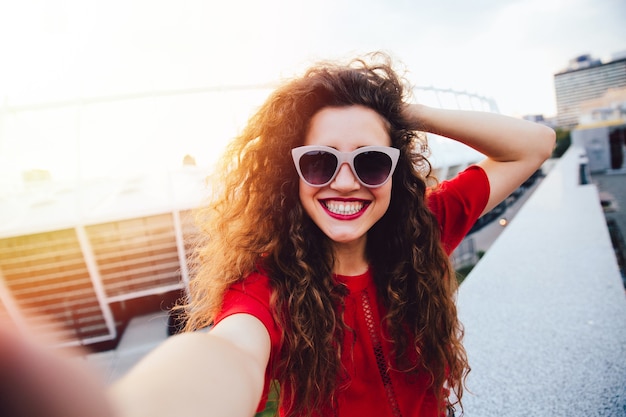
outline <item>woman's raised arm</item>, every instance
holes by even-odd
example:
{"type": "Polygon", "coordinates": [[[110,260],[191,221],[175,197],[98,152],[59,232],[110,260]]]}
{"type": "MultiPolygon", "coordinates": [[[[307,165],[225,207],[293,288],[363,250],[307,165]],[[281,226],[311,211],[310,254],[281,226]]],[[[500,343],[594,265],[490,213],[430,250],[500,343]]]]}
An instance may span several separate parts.
{"type": "Polygon", "coordinates": [[[490,197],[483,214],[492,209],[509,195],[538,169],[544,161],[550,157],[555,143],[555,132],[550,128],[543,125],[498,114],[472,111],[439,109],[417,104],[406,105],[407,114],[419,125],[421,130],[449,138],[465,144],[486,155],[486,159],[479,163],[488,176],[490,184],[490,197]]]}

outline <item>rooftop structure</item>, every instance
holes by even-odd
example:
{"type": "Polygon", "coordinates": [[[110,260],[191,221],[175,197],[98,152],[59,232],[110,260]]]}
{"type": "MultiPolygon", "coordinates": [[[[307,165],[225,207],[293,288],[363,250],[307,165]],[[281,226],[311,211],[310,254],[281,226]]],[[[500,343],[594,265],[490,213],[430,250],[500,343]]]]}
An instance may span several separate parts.
{"type": "Polygon", "coordinates": [[[607,90],[601,97],[580,103],[579,123],[571,132],[571,138],[573,143],[579,146],[584,147],[589,161],[589,168],[592,173],[603,172],[608,170],[619,171],[626,169],[625,157],[626,151],[626,87],[607,90]]]}
{"type": "MultiPolygon", "coordinates": [[[[56,336],[73,344],[91,344],[117,340],[119,321],[126,318],[114,315],[116,306],[132,300],[183,290],[188,280],[187,263],[189,248],[196,234],[191,213],[192,209],[199,206],[206,192],[203,188],[203,170],[187,167],[167,175],[139,177],[124,181],[94,181],[77,188],[66,187],[62,184],[41,184],[41,188],[0,201],[0,210],[3,214],[0,223],[0,307],[16,321],[23,321],[25,316],[46,314],[65,326],[65,332],[56,336]]],[[[44,332],[48,329],[43,325],[39,330],[44,332]]]]}

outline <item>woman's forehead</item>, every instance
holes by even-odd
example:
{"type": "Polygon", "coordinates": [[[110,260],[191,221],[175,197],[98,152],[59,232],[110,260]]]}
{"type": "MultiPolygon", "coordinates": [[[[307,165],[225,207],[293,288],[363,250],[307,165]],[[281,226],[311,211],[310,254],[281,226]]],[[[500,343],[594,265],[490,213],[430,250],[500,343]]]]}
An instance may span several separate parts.
{"type": "Polygon", "coordinates": [[[350,150],[364,146],[391,146],[388,130],[388,123],[379,113],[367,107],[354,105],[342,107],[326,107],[316,113],[311,119],[305,139],[305,145],[322,145],[329,146],[344,150],[350,150]]]}

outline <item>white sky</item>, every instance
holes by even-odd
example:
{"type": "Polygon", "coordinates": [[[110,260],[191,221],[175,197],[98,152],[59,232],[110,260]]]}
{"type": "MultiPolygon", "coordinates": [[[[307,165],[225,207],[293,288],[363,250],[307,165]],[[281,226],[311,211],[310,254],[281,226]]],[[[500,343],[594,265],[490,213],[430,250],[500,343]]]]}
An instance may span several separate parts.
{"type": "MultiPolygon", "coordinates": [[[[48,0],[0,0],[0,175],[25,169],[26,151],[31,153],[30,165],[48,168],[54,164],[45,161],[53,154],[57,163],[73,161],[75,150],[64,153],[49,144],[57,124],[63,124],[63,118],[50,112],[36,127],[14,115],[2,117],[1,109],[46,102],[121,94],[226,85],[243,85],[269,82],[298,73],[311,62],[381,49],[389,52],[407,66],[412,83],[468,91],[495,98],[502,113],[517,116],[528,114],[555,115],[553,74],[565,67],[570,59],[585,52],[601,59],[626,49],[626,2],[622,0],[365,0],[48,0]],[[34,155],[42,147],[48,151],[34,155]]],[[[137,144],[126,143],[129,157],[116,160],[120,164],[151,145],[148,135],[157,135],[161,130],[186,131],[184,126],[161,125],[172,105],[155,109],[156,116],[145,120],[150,132],[141,131],[137,144]]],[[[88,115],[82,115],[80,125],[71,127],[82,140],[89,134],[102,141],[88,151],[96,156],[106,148],[106,135],[121,137],[111,126],[100,125],[101,139],[88,124],[88,115]]],[[[113,110],[122,118],[124,104],[113,110]]],[[[67,134],[57,133],[61,144],[67,134]]]]}
{"type": "Polygon", "coordinates": [[[378,49],[388,50],[408,66],[415,84],[467,90],[494,97],[503,112],[511,114],[555,113],[552,76],[577,54],[589,53],[600,58],[626,49],[626,2],[621,0],[481,0],[472,2],[459,0],[283,0],[180,0],[2,0],[0,7],[0,95],[11,104],[69,97],[98,95],[122,92],[271,81],[281,76],[288,76],[312,60],[378,49]]]}

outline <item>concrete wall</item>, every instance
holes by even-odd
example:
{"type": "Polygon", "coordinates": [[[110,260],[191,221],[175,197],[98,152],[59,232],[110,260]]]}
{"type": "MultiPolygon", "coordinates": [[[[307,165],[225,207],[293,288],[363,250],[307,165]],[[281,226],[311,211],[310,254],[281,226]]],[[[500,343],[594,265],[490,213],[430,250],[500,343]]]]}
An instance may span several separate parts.
{"type": "Polygon", "coordinates": [[[460,317],[466,328],[465,342],[472,370],[468,379],[468,391],[463,398],[467,417],[513,416],[626,416],[626,298],[596,187],[578,184],[580,156],[585,150],[573,145],[556,165],[461,286],[458,301],[460,317]]]}

